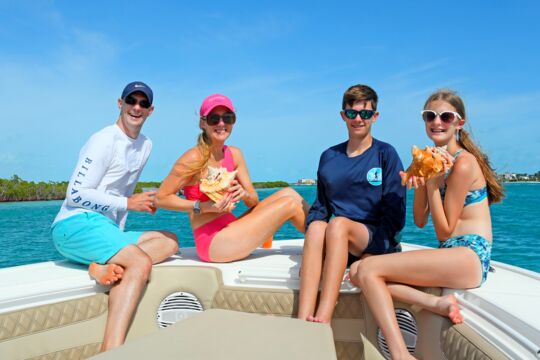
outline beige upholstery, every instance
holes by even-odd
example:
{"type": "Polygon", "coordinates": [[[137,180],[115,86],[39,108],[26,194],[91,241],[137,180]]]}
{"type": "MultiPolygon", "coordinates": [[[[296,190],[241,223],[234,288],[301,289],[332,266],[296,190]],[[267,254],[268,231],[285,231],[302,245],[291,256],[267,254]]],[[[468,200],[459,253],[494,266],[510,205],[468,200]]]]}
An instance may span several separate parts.
{"type": "Polygon", "coordinates": [[[99,343],[89,344],[55,352],[30,358],[27,360],[59,360],[66,359],[70,360],[79,359],[85,359],[97,354],[98,354],[101,346],[101,342],[99,343]]]}
{"type": "Polygon", "coordinates": [[[334,311],[334,318],[352,318],[359,319],[364,318],[365,315],[364,306],[361,301],[361,294],[353,293],[351,294],[341,294],[338,299],[336,307],[334,311]]]}
{"type": "Polygon", "coordinates": [[[448,360],[458,360],[462,359],[473,360],[505,360],[509,358],[507,357],[468,326],[464,324],[450,326],[448,329],[442,332],[442,349],[445,355],[448,360]]]}
{"type": "Polygon", "coordinates": [[[353,360],[385,360],[385,359],[375,346],[365,337],[360,333],[360,341],[350,342],[345,342],[335,341],[336,351],[336,355],[339,360],[345,360],[349,359],[353,360]]]}
{"type": "Polygon", "coordinates": [[[283,316],[291,316],[297,312],[297,302],[298,298],[296,293],[291,290],[250,289],[233,287],[222,287],[216,294],[212,302],[212,308],[241,311],[250,313],[269,314],[283,316]]]}
{"type": "Polygon", "coordinates": [[[201,313],[167,328],[93,358],[97,360],[116,359],[131,359],[135,358],[154,359],[231,359],[237,360],[248,359],[299,359],[322,360],[337,359],[333,341],[332,332],[330,327],[294,319],[213,309],[201,313]]]}
{"type": "Polygon", "coordinates": [[[0,315],[0,341],[3,340],[28,335],[47,330],[90,319],[106,312],[108,297],[103,294],[97,295],[75,300],[61,302],[56,304],[41,306],[20,311],[13,312],[0,315]]]}
{"type": "MultiPolygon", "coordinates": [[[[298,291],[289,290],[261,289],[248,289],[240,287],[233,287],[223,286],[218,290],[213,299],[211,307],[229,310],[234,310],[246,312],[287,316],[296,316],[298,308],[298,291]]],[[[343,294],[339,297],[334,314],[334,318],[347,318],[360,319],[364,317],[364,309],[359,294],[343,294]]]]}
{"type": "Polygon", "coordinates": [[[136,315],[130,327],[126,340],[126,342],[137,339],[158,330],[156,318],[157,311],[162,300],[169,295],[175,292],[186,292],[191,293],[199,299],[204,309],[209,309],[213,298],[222,283],[221,276],[221,272],[212,267],[173,267],[161,266],[153,268],[150,281],[139,304],[136,315]]]}
{"type": "Polygon", "coordinates": [[[99,294],[83,298],[61,302],[54,304],[41,306],[0,315],[0,332],[2,336],[0,343],[0,359],[76,359],[85,358],[98,352],[102,340],[107,312],[108,295],[99,294]]]}

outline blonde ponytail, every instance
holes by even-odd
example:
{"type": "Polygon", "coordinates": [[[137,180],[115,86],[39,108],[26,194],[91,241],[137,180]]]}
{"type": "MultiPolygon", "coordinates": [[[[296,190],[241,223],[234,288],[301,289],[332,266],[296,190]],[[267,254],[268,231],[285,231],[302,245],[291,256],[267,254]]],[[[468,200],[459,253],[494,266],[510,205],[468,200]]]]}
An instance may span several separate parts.
{"type": "Polygon", "coordinates": [[[194,175],[199,175],[207,166],[208,162],[210,158],[210,149],[209,140],[204,130],[199,135],[197,141],[197,147],[199,151],[201,157],[197,160],[187,164],[186,176],[190,177],[194,175]]]}

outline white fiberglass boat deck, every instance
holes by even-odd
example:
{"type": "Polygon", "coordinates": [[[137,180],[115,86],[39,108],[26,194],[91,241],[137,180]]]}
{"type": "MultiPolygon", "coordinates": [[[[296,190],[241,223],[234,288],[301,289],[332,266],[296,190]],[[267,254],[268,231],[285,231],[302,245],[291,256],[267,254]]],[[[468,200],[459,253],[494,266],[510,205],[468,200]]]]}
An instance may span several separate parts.
{"type": "MultiPolygon", "coordinates": [[[[69,357],[78,350],[85,357],[97,353],[106,315],[107,287],[98,286],[88,275],[85,267],[62,261],[0,269],[0,358],[39,358],[44,355],[59,354],[56,358],[69,357]],[[89,301],[93,304],[97,301],[100,309],[82,320],[75,316],[66,321],[61,314],[57,314],[50,308],[66,307],[85,312],[89,301]],[[71,338],[64,333],[78,331],[78,335],[71,338]],[[51,317],[40,321],[40,316],[51,317]],[[45,345],[34,346],[45,340],[45,345]],[[61,333],[65,340],[57,339],[61,333]]],[[[142,300],[127,338],[127,345],[156,331],[161,325],[156,320],[165,298],[173,294],[193,294],[203,310],[212,308],[295,317],[303,240],[275,241],[272,249],[256,251],[246,260],[225,264],[212,264],[199,261],[193,248],[187,249],[165,262],[154,267],[152,278],[142,300]]],[[[493,261],[494,272],[488,274],[488,280],[481,288],[469,290],[441,290],[456,293],[465,319],[464,325],[452,325],[445,318],[396,302],[396,308],[405,310],[414,323],[412,351],[424,359],[460,358],[460,348],[466,346],[469,352],[479,351],[488,358],[540,359],[540,274],[493,261]]],[[[359,289],[346,282],[342,286],[340,297],[332,325],[337,357],[341,359],[354,358],[357,354],[373,358],[382,356],[366,355],[370,345],[385,354],[384,344],[359,289]]],[[[176,321],[187,317],[192,310],[171,312],[176,321]]],[[[404,244],[404,251],[411,251],[422,247],[404,244]]],[[[441,289],[425,289],[436,293],[441,289]]]]}

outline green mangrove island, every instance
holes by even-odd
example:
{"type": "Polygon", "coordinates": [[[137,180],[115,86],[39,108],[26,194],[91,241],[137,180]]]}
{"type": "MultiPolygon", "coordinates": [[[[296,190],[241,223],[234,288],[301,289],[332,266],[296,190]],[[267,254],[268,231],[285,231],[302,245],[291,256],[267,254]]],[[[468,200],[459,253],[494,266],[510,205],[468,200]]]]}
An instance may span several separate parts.
{"type": "MultiPolygon", "coordinates": [[[[60,200],[64,200],[68,184],[68,181],[60,182],[40,182],[26,181],[22,179],[17,175],[13,175],[11,179],[0,179],[0,202],[29,201],[60,200]]],[[[254,188],[267,188],[286,187],[290,184],[283,181],[271,181],[267,182],[253,182],[254,188]]],[[[158,188],[161,182],[138,182],[135,192],[141,192],[143,188],[158,188]]]]}

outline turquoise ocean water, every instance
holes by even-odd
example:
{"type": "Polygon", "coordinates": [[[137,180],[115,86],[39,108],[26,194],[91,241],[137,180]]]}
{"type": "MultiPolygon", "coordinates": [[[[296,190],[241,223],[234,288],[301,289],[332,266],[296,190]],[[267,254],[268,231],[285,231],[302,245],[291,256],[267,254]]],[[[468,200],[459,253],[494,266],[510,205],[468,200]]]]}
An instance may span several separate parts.
{"type": "MultiPolygon", "coordinates": [[[[506,198],[502,204],[491,206],[494,234],[493,259],[535,271],[540,273],[540,252],[538,248],[540,241],[540,184],[525,183],[521,184],[506,184],[506,198]]],[[[0,268],[46,261],[63,259],[56,250],[50,237],[49,228],[61,205],[61,201],[0,203],[0,268]]],[[[161,229],[172,231],[178,235],[181,247],[195,246],[186,214],[163,210],[159,210],[154,216],[148,214],[130,213],[127,225],[127,230],[138,230],[161,229]]],[[[407,210],[407,220],[401,241],[435,247],[437,244],[431,223],[423,229],[416,228],[412,220],[412,190],[408,193],[407,210]]],[[[303,238],[302,234],[298,232],[290,224],[285,224],[275,235],[275,240],[298,238],[303,238]]],[[[294,187],[310,204],[314,201],[317,187],[311,186],[294,187]]],[[[263,189],[258,191],[262,199],[277,189],[263,189]]],[[[239,206],[235,211],[235,215],[245,211],[245,207],[239,206]]]]}

